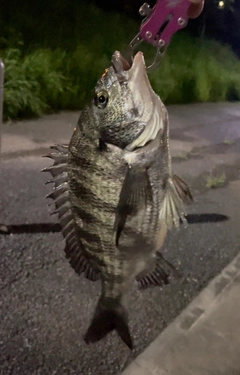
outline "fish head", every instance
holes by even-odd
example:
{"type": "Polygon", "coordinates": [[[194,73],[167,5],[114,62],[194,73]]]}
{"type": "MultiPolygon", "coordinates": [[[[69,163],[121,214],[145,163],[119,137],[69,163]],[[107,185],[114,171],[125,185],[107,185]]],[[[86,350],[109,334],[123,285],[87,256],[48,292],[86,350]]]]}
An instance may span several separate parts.
{"type": "Polygon", "coordinates": [[[143,54],[142,52],[138,52],[135,56],[131,66],[117,50],[112,57],[112,64],[104,73],[98,82],[95,89],[95,96],[92,102],[93,112],[100,140],[105,143],[109,143],[124,149],[130,151],[143,146],[150,141],[155,139],[160,129],[164,127],[163,122],[167,115],[166,109],[159,97],[153,90],[149,81],[143,54]]]}

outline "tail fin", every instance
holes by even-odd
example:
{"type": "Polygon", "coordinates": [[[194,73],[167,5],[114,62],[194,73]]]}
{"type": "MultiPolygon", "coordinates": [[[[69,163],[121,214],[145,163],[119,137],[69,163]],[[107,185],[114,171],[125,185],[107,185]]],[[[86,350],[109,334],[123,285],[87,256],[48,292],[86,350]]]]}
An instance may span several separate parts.
{"type": "Polygon", "coordinates": [[[100,300],[97,307],[92,321],[84,337],[84,339],[87,344],[96,342],[100,340],[106,336],[110,332],[115,329],[121,338],[127,346],[131,349],[133,348],[132,340],[131,338],[127,321],[127,313],[124,307],[118,302],[112,301],[115,304],[105,303],[101,303],[105,301],[100,300]]]}

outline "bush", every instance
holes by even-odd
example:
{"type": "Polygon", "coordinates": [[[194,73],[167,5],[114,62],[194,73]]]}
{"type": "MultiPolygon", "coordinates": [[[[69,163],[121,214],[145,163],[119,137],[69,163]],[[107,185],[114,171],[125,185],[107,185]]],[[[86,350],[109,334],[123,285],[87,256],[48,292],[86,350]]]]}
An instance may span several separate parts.
{"type": "Polygon", "coordinates": [[[67,91],[70,91],[70,86],[67,85],[67,80],[59,70],[56,62],[64,59],[64,53],[59,51],[54,53],[50,50],[37,50],[30,53],[25,56],[22,56],[20,49],[8,49],[3,57],[5,65],[4,103],[4,119],[12,119],[27,116],[39,116],[51,109],[58,109],[61,96],[65,95],[67,91]]]}
{"type": "MultiPolygon", "coordinates": [[[[35,4],[37,14],[41,14],[41,22],[31,14],[27,14],[28,9],[22,9],[22,16],[12,20],[17,31],[13,31],[10,20],[9,39],[0,38],[0,46],[5,67],[4,119],[14,119],[29,116],[39,116],[54,110],[73,109],[81,109],[89,99],[99,76],[108,65],[113,51],[117,49],[122,50],[137,32],[140,24],[123,15],[106,13],[92,5],[88,6],[83,3],[70,3],[63,0],[57,9],[52,9],[52,16],[51,23],[40,2],[35,4]],[[19,44],[19,34],[23,38],[19,44]]],[[[154,89],[166,104],[234,100],[240,100],[240,62],[229,47],[222,45],[218,42],[190,37],[186,32],[179,32],[173,39],[160,66],[153,73],[149,72],[149,77],[154,89]]],[[[145,52],[147,63],[154,56],[155,48],[141,44],[145,52]]]]}
{"type": "Polygon", "coordinates": [[[231,50],[228,46],[222,46],[219,42],[199,39],[191,37],[185,33],[179,33],[174,39],[168,50],[162,66],[151,75],[150,79],[154,89],[161,95],[162,99],[165,103],[183,103],[215,101],[240,100],[240,61],[231,50]]]}

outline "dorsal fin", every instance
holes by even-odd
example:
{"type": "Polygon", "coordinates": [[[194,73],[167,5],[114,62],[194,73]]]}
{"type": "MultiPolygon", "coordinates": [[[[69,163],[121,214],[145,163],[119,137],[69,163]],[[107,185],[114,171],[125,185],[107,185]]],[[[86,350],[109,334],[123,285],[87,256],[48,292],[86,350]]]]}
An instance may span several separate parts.
{"type": "Polygon", "coordinates": [[[44,156],[54,160],[53,165],[43,169],[42,172],[50,172],[53,178],[45,183],[54,183],[53,191],[46,197],[53,199],[53,203],[55,206],[55,211],[51,214],[57,214],[60,226],[61,226],[62,232],[66,242],[65,251],[66,257],[68,258],[71,265],[78,274],[84,273],[85,277],[93,281],[99,279],[100,275],[99,271],[91,265],[89,261],[83,253],[78,240],[77,239],[77,227],[72,213],[71,204],[69,197],[68,172],[67,170],[68,154],[68,145],[57,145],[52,147],[50,147],[56,151],[44,156]]]}

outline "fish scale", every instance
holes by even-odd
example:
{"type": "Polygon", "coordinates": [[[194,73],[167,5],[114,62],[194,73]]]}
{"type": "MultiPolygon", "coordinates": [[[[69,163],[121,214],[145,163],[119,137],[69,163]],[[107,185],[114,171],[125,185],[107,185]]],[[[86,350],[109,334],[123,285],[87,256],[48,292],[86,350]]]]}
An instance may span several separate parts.
{"type": "MultiPolygon", "coordinates": [[[[114,274],[115,283],[118,278],[121,284],[123,278],[122,273],[122,263],[121,254],[116,254],[114,242],[114,231],[113,231],[115,215],[115,208],[118,202],[117,190],[121,191],[121,182],[116,168],[111,168],[113,163],[108,161],[106,155],[100,155],[99,149],[93,149],[92,144],[89,145],[87,140],[83,140],[81,144],[81,159],[79,160],[73,156],[69,159],[68,166],[70,185],[70,195],[73,205],[72,209],[77,221],[80,217],[81,221],[81,226],[78,231],[80,236],[79,240],[82,244],[84,250],[89,254],[107,279],[109,274],[111,279],[114,274]],[[101,167],[105,164],[105,170],[101,167]],[[89,222],[89,214],[92,218],[89,222]],[[98,173],[102,171],[106,174],[98,173]],[[114,262],[112,254],[114,252],[114,262]],[[111,184],[108,183],[111,178],[111,184]],[[110,165],[106,168],[107,163],[110,165]],[[87,159],[87,163],[83,162],[87,159]],[[101,227],[101,234],[99,229],[101,227]]],[[[75,139],[78,143],[78,134],[79,130],[76,130],[71,142],[70,147],[75,147],[75,139]]],[[[85,122],[87,116],[88,110],[83,116],[85,122]]],[[[107,294],[116,294],[116,288],[112,292],[107,294]]]]}

